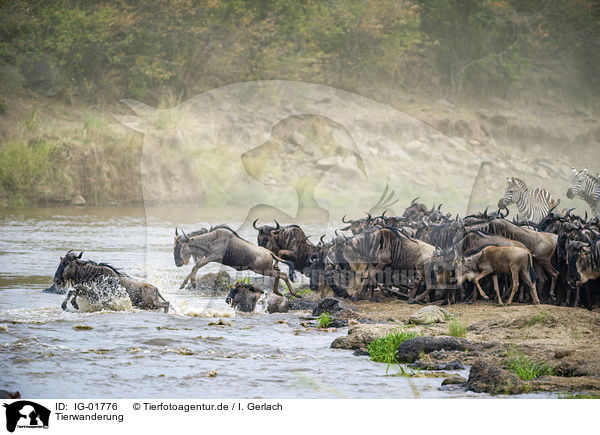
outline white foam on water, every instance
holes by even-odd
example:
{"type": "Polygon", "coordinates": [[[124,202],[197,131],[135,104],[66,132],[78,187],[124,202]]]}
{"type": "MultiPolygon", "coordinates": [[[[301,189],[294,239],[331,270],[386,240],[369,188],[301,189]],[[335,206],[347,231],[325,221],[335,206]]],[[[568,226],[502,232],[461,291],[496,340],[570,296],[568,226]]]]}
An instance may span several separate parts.
{"type": "Polygon", "coordinates": [[[213,308],[208,306],[210,300],[202,299],[192,300],[190,304],[187,299],[178,298],[170,302],[171,306],[176,314],[195,317],[235,317],[235,311],[229,307],[222,309],[213,308]]]}
{"type": "Polygon", "coordinates": [[[264,313],[267,311],[268,303],[268,297],[267,293],[263,293],[259,298],[256,303],[254,310],[254,312],[259,313],[264,313]]]}

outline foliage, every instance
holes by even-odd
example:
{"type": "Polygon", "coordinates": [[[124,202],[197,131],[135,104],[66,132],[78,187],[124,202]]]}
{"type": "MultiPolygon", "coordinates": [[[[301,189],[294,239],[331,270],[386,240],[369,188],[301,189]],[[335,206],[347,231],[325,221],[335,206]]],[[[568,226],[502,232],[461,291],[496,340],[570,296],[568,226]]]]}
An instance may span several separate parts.
{"type": "Polygon", "coordinates": [[[324,311],[318,318],[318,328],[328,328],[332,321],[331,315],[328,312],[324,311]]]}
{"type": "Polygon", "coordinates": [[[506,364],[508,370],[516,374],[521,380],[533,380],[544,375],[553,375],[554,371],[553,368],[543,361],[535,361],[530,359],[518,352],[512,352],[508,355],[508,359],[506,364]]]}
{"type": "Polygon", "coordinates": [[[399,330],[390,333],[384,337],[381,337],[374,340],[368,345],[368,350],[371,360],[377,362],[381,362],[389,364],[397,364],[396,353],[399,346],[407,340],[419,336],[420,334],[414,331],[399,330]]]}
{"type": "Polygon", "coordinates": [[[448,323],[448,328],[449,334],[450,336],[459,337],[465,337],[466,335],[466,330],[467,326],[466,322],[464,322],[460,320],[455,318],[456,319],[451,319],[448,323]]]}

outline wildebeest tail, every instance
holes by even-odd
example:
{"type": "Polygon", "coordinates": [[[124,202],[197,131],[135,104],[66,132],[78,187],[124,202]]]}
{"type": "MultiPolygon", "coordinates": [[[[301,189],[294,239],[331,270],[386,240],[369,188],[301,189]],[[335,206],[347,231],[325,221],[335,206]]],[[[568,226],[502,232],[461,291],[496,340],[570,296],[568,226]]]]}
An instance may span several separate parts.
{"type": "Polygon", "coordinates": [[[529,262],[529,268],[530,278],[533,284],[535,284],[537,280],[537,276],[533,265],[532,257],[531,253],[528,254],[529,262]]]}
{"type": "Polygon", "coordinates": [[[292,282],[295,282],[295,269],[294,265],[291,261],[285,260],[279,257],[274,254],[272,254],[273,258],[280,262],[281,262],[287,265],[289,269],[289,277],[292,282]]]}

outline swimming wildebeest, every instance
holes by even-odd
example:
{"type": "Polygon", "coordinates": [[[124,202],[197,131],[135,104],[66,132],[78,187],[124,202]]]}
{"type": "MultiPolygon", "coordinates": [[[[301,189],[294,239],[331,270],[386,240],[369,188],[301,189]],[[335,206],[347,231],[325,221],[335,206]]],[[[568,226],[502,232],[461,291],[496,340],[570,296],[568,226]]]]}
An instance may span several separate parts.
{"type": "Polygon", "coordinates": [[[89,298],[93,301],[98,298],[91,287],[95,285],[101,285],[107,280],[112,281],[125,289],[131,301],[132,305],[138,308],[150,310],[155,309],[164,309],[166,313],[171,305],[160,294],[157,288],[147,283],[137,281],[124,274],[108,264],[81,260],[83,251],[77,256],[69,250],[61,260],[54,276],[54,285],[63,287],[69,284],[75,287],[68,292],[61,308],[66,309],[66,305],[70,297],[73,306],[77,308],[75,297],[80,296],[89,298]]]}
{"type": "Polygon", "coordinates": [[[267,249],[253,244],[243,239],[233,230],[225,226],[217,226],[204,233],[193,236],[188,236],[182,231],[181,235],[175,229],[174,250],[174,258],[176,266],[180,267],[189,263],[190,257],[194,258],[195,264],[190,273],[179,287],[183,289],[189,280],[195,287],[195,275],[200,268],[211,262],[216,262],[233,268],[237,270],[251,270],[259,275],[275,277],[274,292],[281,296],[278,290],[279,279],[283,279],[292,295],[300,297],[294,290],[287,275],[278,269],[278,262],[282,262],[288,265],[292,278],[294,271],[294,267],[292,263],[277,256],[267,249]]]}
{"type": "Polygon", "coordinates": [[[512,290],[509,298],[506,304],[511,304],[516,291],[519,285],[519,275],[529,287],[534,304],[540,304],[535,285],[536,278],[534,270],[531,253],[526,248],[503,246],[486,246],[479,252],[467,257],[455,260],[455,265],[458,266],[457,275],[458,284],[462,284],[463,280],[470,280],[474,282],[481,296],[485,299],[489,299],[482,289],[479,281],[486,276],[493,274],[494,287],[498,300],[499,305],[503,305],[500,294],[497,275],[500,274],[510,274],[512,278],[512,290]]]}
{"type": "Polygon", "coordinates": [[[230,304],[234,308],[240,311],[247,312],[251,312],[255,310],[257,304],[264,294],[265,311],[269,313],[286,312],[289,310],[289,301],[284,297],[269,293],[265,293],[262,289],[252,284],[235,283],[226,299],[226,303],[230,304]]]}

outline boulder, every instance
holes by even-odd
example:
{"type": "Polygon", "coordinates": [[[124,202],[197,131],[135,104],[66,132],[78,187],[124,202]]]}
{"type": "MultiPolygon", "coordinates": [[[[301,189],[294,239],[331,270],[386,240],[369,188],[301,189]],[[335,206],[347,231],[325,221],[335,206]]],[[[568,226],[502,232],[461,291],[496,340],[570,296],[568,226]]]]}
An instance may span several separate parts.
{"type": "Polygon", "coordinates": [[[326,298],[321,300],[313,310],[312,315],[317,316],[321,315],[323,312],[327,312],[330,314],[334,314],[342,309],[340,306],[339,300],[332,298],[326,298]]]}
{"type": "Polygon", "coordinates": [[[524,390],[524,383],[514,374],[504,369],[481,360],[478,360],[471,368],[468,380],[466,386],[467,390],[480,393],[501,394],[521,394],[524,390]]]}
{"type": "Polygon", "coordinates": [[[462,385],[466,383],[468,381],[462,376],[458,375],[454,375],[447,378],[442,382],[442,386],[451,385],[462,385]]]}
{"type": "Polygon", "coordinates": [[[364,324],[360,324],[350,327],[347,336],[338,337],[332,342],[331,347],[334,348],[349,349],[353,350],[358,349],[366,349],[369,343],[370,343],[377,338],[385,336],[389,333],[397,330],[399,328],[395,325],[372,324],[368,325],[364,324]]]}
{"type": "Polygon", "coordinates": [[[399,362],[408,362],[410,363],[418,359],[420,354],[423,353],[427,354],[435,351],[439,351],[443,350],[448,351],[464,351],[472,344],[468,340],[460,338],[444,336],[437,337],[417,337],[407,340],[399,346],[396,355],[396,357],[399,362]]]}
{"type": "Polygon", "coordinates": [[[419,325],[423,324],[440,323],[444,322],[450,318],[450,315],[447,310],[435,305],[429,305],[420,309],[414,313],[410,315],[408,319],[408,323],[416,324],[419,325]]]}
{"type": "Polygon", "coordinates": [[[411,366],[411,367],[424,370],[441,371],[460,370],[464,370],[465,366],[458,360],[446,363],[439,363],[435,364],[429,361],[425,361],[417,360],[411,366]]]}

